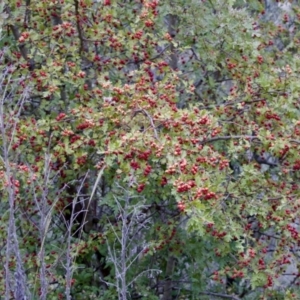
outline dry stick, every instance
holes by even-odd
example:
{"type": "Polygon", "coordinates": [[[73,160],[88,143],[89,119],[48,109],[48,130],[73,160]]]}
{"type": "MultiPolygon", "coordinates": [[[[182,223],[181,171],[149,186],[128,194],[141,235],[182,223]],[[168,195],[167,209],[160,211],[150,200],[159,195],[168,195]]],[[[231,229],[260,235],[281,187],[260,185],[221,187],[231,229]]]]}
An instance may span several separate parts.
{"type": "MultiPolygon", "coordinates": [[[[6,133],[4,122],[4,108],[5,97],[8,86],[7,84],[6,86],[1,99],[0,108],[0,127],[2,138],[3,148],[3,156],[1,158],[5,167],[5,171],[7,187],[9,199],[9,222],[7,232],[6,260],[4,268],[5,268],[5,287],[6,285],[5,298],[9,300],[11,296],[10,293],[11,289],[10,282],[10,275],[9,260],[13,251],[16,257],[17,265],[15,275],[15,280],[16,286],[12,288],[16,299],[20,299],[27,300],[26,291],[26,279],[25,274],[22,263],[18,240],[16,231],[14,211],[15,201],[15,192],[14,183],[12,183],[13,177],[14,179],[13,173],[10,167],[10,163],[8,154],[10,146],[10,143],[8,143],[6,133]]],[[[24,95],[20,98],[20,105],[19,112],[23,105],[24,100],[26,92],[22,94],[24,95]]],[[[18,122],[14,122],[12,133],[12,137],[14,135],[17,123],[18,122]]],[[[5,77],[8,73],[5,73],[1,76],[5,77]]]]}
{"type": "Polygon", "coordinates": [[[221,298],[226,299],[236,300],[240,300],[241,299],[237,296],[233,295],[221,294],[221,293],[205,292],[200,292],[199,294],[203,295],[207,295],[221,298]]]}
{"type": "MultiPolygon", "coordinates": [[[[108,249],[110,257],[115,267],[116,277],[115,275],[116,281],[116,286],[119,300],[127,300],[127,290],[126,275],[127,267],[126,252],[129,227],[128,229],[127,219],[128,215],[127,210],[128,200],[129,202],[128,195],[125,200],[125,207],[123,208],[116,197],[115,200],[121,212],[122,227],[121,234],[121,239],[115,230],[112,225],[112,229],[115,235],[117,240],[121,247],[120,254],[120,261],[118,262],[116,251],[115,252],[116,247],[111,248],[108,243],[108,249]]],[[[133,220],[130,221],[133,222],[133,220]]]]}
{"type": "MultiPolygon", "coordinates": [[[[40,224],[39,228],[41,237],[41,243],[40,250],[37,256],[39,258],[40,272],[40,276],[45,276],[45,278],[40,279],[41,283],[41,287],[44,291],[44,294],[42,291],[41,299],[46,299],[48,288],[48,282],[46,281],[46,266],[44,260],[44,248],[46,237],[47,232],[48,232],[51,221],[51,216],[52,218],[53,211],[56,205],[59,200],[59,196],[56,197],[48,211],[47,213],[46,210],[46,206],[44,205],[43,204],[47,203],[47,198],[46,200],[47,193],[46,189],[43,193],[42,197],[43,197],[42,206],[38,206],[41,213],[41,217],[40,224]]],[[[49,155],[48,163],[48,167],[45,167],[45,178],[44,183],[39,185],[42,186],[47,186],[50,174],[51,169],[50,166],[50,161],[51,159],[49,155]]],[[[59,194],[65,189],[63,188],[62,188],[59,194]]]]}
{"type": "MultiPolygon", "coordinates": [[[[121,239],[111,223],[112,229],[118,243],[120,244],[121,248],[120,254],[121,258],[119,263],[118,260],[115,246],[114,246],[112,250],[109,244],[108,245],[108,250],[110,258],[114,265],[115,269],[116,287],[118,294],[118,299],[121,300],[126,300],[127,296],[126,295],[126,253],[124,253],[124,236],[127,236],[127,224],[126,222],[127,218],[127,214],[125,213],[126,209],[126,204],[124,209],[123,207],[122,207],[116,197],[114,197],[114,198],[119,209],[120,213],[120,217],[122,221],[122,232],[121,239]],[[125,224],[124,222],[125,219],[125,224]],[[125,227],[126,229],[123,228],[125,227]]],[[[126,245],[126,240],[125,243],[126,245]]],[[[114,243],[115,244],[115,240],[114,243]]]]}
{"type": "Polygon", "coordinates": [[[148,110],[143,109],[142,111],[145,113],[149,120],[151,124],[151,126],[154,132],[155,137],[159,142],[159,139],[157,131],[155,125],[153,121],[153,119],[147,111],[148,110]]]}
{"type": "MultiPolygon", "coordinates": [[[[74,221],[74,217],[72,214],[71,218],[68,230],[69,230],[68,234],[67,247],[67,259],[65,269],[66,267],[66,289],[65,293],[67,300],[71,300],[71,282],[73,274],[73,272],[72,263],[73,263],[70,251],[71,251],[71,240],[72,234],[71,229],[74,221]]],[[[102,177],[105,167],[104,165],[99,171],[97,178],[93,186],[93,189],[88,201],[87,206],[86,208],[85,206],[85,212],[83,220],[80,234],[82,234],[82,230],[84,225],[86,221],[87,213],[89,209],[91,201],[95,194],[97,189],[97,187],[102,177]]],[[[78,195],[74,198],[72,211],[74,211],[78,195]]],[[[86,175],[84,179],[83,179],[79,190],[81,190],[87,174],[86,175]]],[[[74,259],[77,257],[78,253],[78,249],[75,250],[77,251],[75,254],[74,259]]]]}
{"type": "Polygon", "coordinates": [[[124,214],[122,214],[122,227],[121,246],[121,260],[120,265],[121,263],[121,294],[122,298],[119,300],[126,300],[127,296],[126,274],[126,248],[128,236],[127,220],[128,214],[126,211],[129,203],[129,197],[126,197],[125,203],[124,214]]]}
{"type": "MultiPolygon", "coordinates": [[[[11,205],[10,194],[9,196],[10,211],[9,224],[7,233],[6,254],[6,260],[4,268],[5,270],[5,283],[6,287],[5,298],[9,300],[10,294],[10,276],[9,261],[11,249],[11,238],[10,240],[11,234],[11,214],[13,210],[13,205],[11,205]]],[[[7,157],[6,152],[6,141],[5,128],[3,116],[4,115],[3,108],[5,96],[7,88],[7,84],[5,87],[5,91],[3,92],[3,96],[1,100],[0,109],[0,125],[2,137],[3,145],[4,158],[0,157],[2,158],[4,164],[6,164],[7,157]]],[[[8,173],[8,169],[6,169],[6,174],[7,179],[6,179],[10,184],[10,174],[7,174],[8,173]]],[[[4,79],[6,74],[1,77],[4,79]]],[[[10,192],[10,187],[9,190],[10,192]]]]}
{"type": "Polygon", "coordinates": [[[92,199],[93,198],[95,194],[99,183],[102,177],[105,167],[106,168],[105,164],[99,171],[97,178],[93,186],[92,192],[90,196],[88,201],[87,206],[85,209],[85,214],[83,219],[83,223],[81,224],[85,224],[87,215],[87,213],[89,209],[92,199]]]}
{"type": "MultiPolygon", "coordinates": [[[[139,211],[144,205],[139,205],[135,206],[131,211],[129,208],[129,202],[131,198],[127,195],[125,199],[125,205],[123,208],[122,206],[116,197],[114,197],[117,205],[120,212],[120,218],[122,222],[121,235],[120,238],[113,225],[112,226],[112,230],[115,236],[115,240],[114,244],[117,242],[120,246],[120,252],[116,253],[116,246],[111,247],[108,243],[108,251],[110,259],[114,265],[116,274],[116,282],[115,286],[117,290],[119,300],[126,300],[128,287],[132,285],[140,276],[146,273],[160,273],[161,271],[157,269],[151,269],[145,270],[141,272],[134,278],[128,283],[126,278],[127,272],[132,265],[140,256],[143,252],[144,248],[135,254],[127,254],[128,249],[130,244],[136,239],[136,235],[130,233],[136,221],[138,222],[139,211]],[[128,221],[129,216],[131,220],[128,224],[128,221]]],[[[116,185],[120,188],[127,194],[127,190],[118,185],[116,185]]]]}
{"type": "MultiPolygon", "coordinates": [[[[71,218],[69,223],[68,232],[67,244],[66,263],[66,267],[65,265],[66,273],[66,289],[65,293],[66,297],[67,300],[71,300],[71,282],[73,275],[74,270],[72,266],[73,262],[73,260],[71,256],[71,247],[72,229],[75,218],[76,218],[73,213],[72,213],[71,218]]],[[[74,197],[72,204],[72,212],[76,211],[75,210],[75,208],[79,194],[83,187],[86,178],[88,174],[87,172],[86,174],[82,181],[78,191],[76,197],[74,197]]],[[[84,226],[84,222],[83,220],[82,226],[84,226]]]]}
{"type": "MultiPolygon", "coordinates": [[[[46,300],[47,295],[48,291],[48,283],[46,273],[45,252],[44,243],[48,229],[50,221],[46,218],[48,217],[47,213],[47,209],[46,205],[47,201],[48,190],[46,187],[48,186],[51,168],[50,165],[51,161],[51,157],[52,156],[48,155],[48,160],[47,157],[45,158],[44,175],[44,182],[42,183],[43,189],[42,197],[42,201],[40,209],[40,213],[41,215],[39,228],[41,240],[42,242],[41,248],[39,253],[40,267],[40,272],[41,294],[40,299],[42,300],[46,300]]],[[[47,154],[44,155],[47,156],[47,154]]]]}
{"type": "MultiPolygon", "coordinates": [[[[133,234],[132,238],[129,237],[131,228],[134,224],[136,218],[137,220],[138,212],[139,212],[138,207],[135,207],[132,212],[127,210],[129,202],[129,197],[126,197],[126,202],[124,210],[120,203],[116,200],[119,207],[123,212],[121,215],[122,221],[122,226],[121,249],[121,273],[120,271],[121,279],[121,290],[122,300],[127,298],[127,287],[131,285],[138,277],[134,278],[128,285],[126,278],[126,275],[128,270],[131,266],[138,258],[142,253],[144,249],[140,250],[140,252],[132,256],[131,255],[127,256],[126,252],[128,247],[134,239],[135,236],[133,234]],[[127,220],[129,216],[131,216],[131,220],[128,225],[128,220],[127,220]]],[[[143,272],[147,272],[147,270],[143,272]]]]}

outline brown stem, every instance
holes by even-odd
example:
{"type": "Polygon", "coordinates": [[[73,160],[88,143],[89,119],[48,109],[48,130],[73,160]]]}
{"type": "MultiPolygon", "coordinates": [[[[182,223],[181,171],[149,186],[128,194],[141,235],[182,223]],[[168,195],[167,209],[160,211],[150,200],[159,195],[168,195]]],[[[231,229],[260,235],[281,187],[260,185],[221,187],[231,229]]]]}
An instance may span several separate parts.
{"type": "Polygon", "coordinates": [[[166,280],[164,284],[164,287],[163,300],[171,300],[172,298],[172,281],[171,279],[175,263],[175,259],[171,254],[168,258],[166,270],[166,280]]]}
{"type": "Polygon", "coordinates": [[[79,6],[78,0],[74,0],[75,8],[76,22],[78,33],[79,38],[80,42],[80,53],[85,52],[89,51],[88,50],[87,43],[86,45],[84,37],[80,23],[80,19],[79,6]]]}

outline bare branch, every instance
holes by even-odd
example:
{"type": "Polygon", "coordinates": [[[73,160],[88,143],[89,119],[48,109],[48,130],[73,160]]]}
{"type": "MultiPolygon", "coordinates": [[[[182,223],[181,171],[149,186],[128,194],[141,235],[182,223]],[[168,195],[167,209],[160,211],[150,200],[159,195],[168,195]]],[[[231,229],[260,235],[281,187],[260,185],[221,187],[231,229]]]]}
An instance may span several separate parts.
{"type": "Polygon", "coordinates": [[[231,136],[220,136],[207,139],[204,139],[198,143],[201,144],[201,145],[211,143],[216,141],[227,140],[240,139],[253,140],[258,140],[260,139],[256,136],[244,135],[240,135],[234,136],[235,135],[231,136]]]}
{"type": "Polygon", "coordinates": [[[207,295],[221,298],[226,299],[239,300],[241,299],[237,296],[233,295],[222,294],[220,293],[206,292],[200,292],[200,294],[205,295],[207,295]]]}

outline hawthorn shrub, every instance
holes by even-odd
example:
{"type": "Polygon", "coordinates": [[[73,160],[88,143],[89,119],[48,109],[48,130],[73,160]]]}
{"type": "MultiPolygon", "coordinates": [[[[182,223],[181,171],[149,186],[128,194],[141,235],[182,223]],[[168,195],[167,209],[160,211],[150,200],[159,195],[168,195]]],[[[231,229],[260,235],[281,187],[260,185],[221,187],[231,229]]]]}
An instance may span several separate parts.
{"type": "Polygon", "coordinates": [[[1,4],[1,92],[0,115],[1,143],[1,243],[0,258],[4,268],[0,275],[0,294],[7,299],[210,299],[214,297],[237,299],[297,299],[299,295],[298,249],[299,175],[300,166],[299,76],[298,33],[300,10],[296,2],[283,6],[273,3],[279,16],[275,22],[269,22],[267,8],[259,1],[173,1],[57,0],[49,1],[11,0],[1,4]]]}

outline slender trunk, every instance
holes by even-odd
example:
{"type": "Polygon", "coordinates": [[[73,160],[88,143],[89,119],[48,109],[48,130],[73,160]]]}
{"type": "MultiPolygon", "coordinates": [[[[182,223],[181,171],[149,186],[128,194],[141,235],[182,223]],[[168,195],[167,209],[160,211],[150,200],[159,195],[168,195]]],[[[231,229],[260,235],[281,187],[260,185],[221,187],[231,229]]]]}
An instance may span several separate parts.
{"type": "Polygon", "coordinates": [[[124,213],[122,217],[122,231],[121,244],[122,242],[121,249],[121,280],[121,298],[118,300],[126,300],[127,298],[127,292],[126,273],[127,269],[126,262],[126,250],[128,235],[129,234],[128,230],[127,217],[128,217],[127,212],[127,205],[128,199],[126,199],[126,203],[124,209],[124,213]]]}
{"type": "Polygon", "coordinates": [[[166,269],[166,276],[164,286],[163,300],[171,300],[172,298],[172,280],[171,280],[174,268],[175,263],[175,259],[171,254],[168,258],[166,269]]]}

